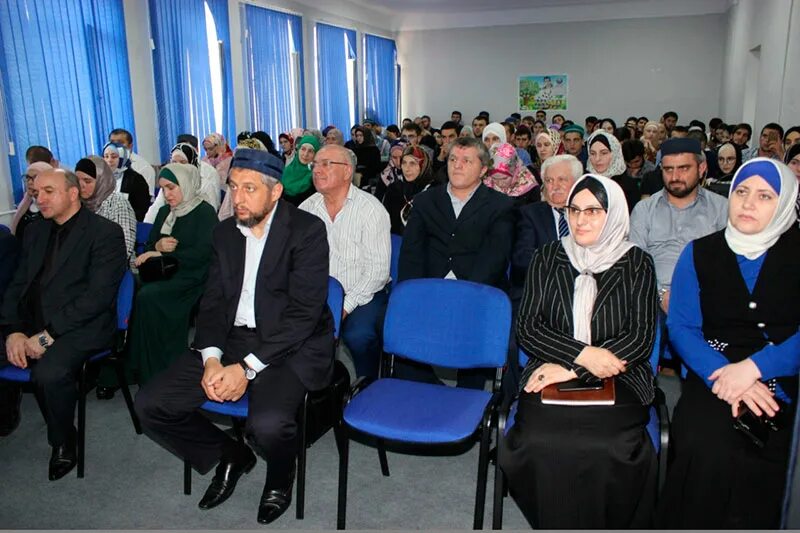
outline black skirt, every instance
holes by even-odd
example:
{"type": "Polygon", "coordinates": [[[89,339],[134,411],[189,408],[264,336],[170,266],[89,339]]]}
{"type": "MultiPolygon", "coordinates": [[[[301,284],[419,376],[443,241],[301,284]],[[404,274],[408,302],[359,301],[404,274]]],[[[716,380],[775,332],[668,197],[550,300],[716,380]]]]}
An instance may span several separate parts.
{"type": "Polygon", "coordinates": [[[792,421],[796,407],[784,405],[780,432],[770,432],[765,449],[758,449],[733,427],[733,420],[729,404],[717,398],[699,378],[690,374],[683,387],[682,395],[676,407],[671,428],[670,446],[671,458],[665,486],[659,506],[656,523],[659,528],[672,529],[684,528],[701,529],[774,529],[779,527],[788,460],[792,436],[792,421]]]}
{"type": "Polygon", "coordinates": [[[598,528],[611,529],[648,528],[651,524],[656,492],[657,465],[655,452],[646,430],[650,410],[638,402],[634,394],[617,382],[617,405],[583,407],[543,405],[538,394],[524,393],[520,396],[516,422],[509,432],[500,454],[500,464],[508,480],[510,492],[532,527],[540,529],[579,529],[598,528]]]}

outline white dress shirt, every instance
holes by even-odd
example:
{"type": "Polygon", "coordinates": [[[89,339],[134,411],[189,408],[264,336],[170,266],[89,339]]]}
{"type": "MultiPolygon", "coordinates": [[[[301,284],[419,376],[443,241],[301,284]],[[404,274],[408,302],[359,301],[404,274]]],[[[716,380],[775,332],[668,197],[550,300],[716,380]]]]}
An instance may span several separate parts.
{"type": "MultiPolygon", "coordinates": [[[[261,238],[256,237],[250,228],[237,223],[237,227],[246,239],[246,251],[245,264],[242,287],[234,322],[234,327],[241,327],[256,328],[255,311],[255,297],[258,271],[273,219],[278,204],[276,202],[266,222],[264,234],[261,238]]],[[[219,360],[223,354],[222,350],[213,346],[200,349],[204,365],[209,358],[215,358],[219,360]]],[[[251,352],[243,360],[257,373],[268,367],[251,352]]]]}
{"type": "Polygon", "coordinates": [[[389,281],[391,247],[389,214],[381,203],[370,194],[350,185],[344,205],[332,221],[322,195],[316,193],[304,201],[299,208],[317,216],[325,223],[330,251],[330,275],[341,283],[345,291],[344,309],[349,315],[356,307],[368,304],[376,293],[384,288],[389,281]]]}

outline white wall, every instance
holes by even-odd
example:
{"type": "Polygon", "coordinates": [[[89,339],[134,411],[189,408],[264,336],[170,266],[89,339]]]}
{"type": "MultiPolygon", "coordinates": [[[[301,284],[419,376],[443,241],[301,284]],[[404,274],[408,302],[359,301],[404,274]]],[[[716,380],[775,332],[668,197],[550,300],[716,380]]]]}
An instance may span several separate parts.
{"type": "Polygon", "coordinates": [[[517,108],[516,88],[517,77],[522,74],[569,74],[568,117],[581,124],[586,115],[609,116],[620,122],[630,115],[658,117],[669,109],[677,111],[683,124],[696,117],[706,121],[719,112],[719,99],[727,19],[724,14],[703,16],[559,23],[425,31],[404,31],[399,34],[398,47],[402,73],[402,116],[431,115],[435,125],[449,118],[451,109],[460,109],[468,121],[483,109],[490,112],[493,120],[501,121],[517,108]]]}
{"type": "Polygon", "coordinates": [[[776,121],[785,126],[800,124],[800,103],[797,98],[800,91],[800,36],[796,34],[800,26],[800,0],[738,0],[727,13],[726,51],[721,96],[721,112],[724,119],[732,123],[743,120],[752,123],[756,131],[767,123],[776,121]],[[758,60],[752,51],[759,49],[758,60]]]}

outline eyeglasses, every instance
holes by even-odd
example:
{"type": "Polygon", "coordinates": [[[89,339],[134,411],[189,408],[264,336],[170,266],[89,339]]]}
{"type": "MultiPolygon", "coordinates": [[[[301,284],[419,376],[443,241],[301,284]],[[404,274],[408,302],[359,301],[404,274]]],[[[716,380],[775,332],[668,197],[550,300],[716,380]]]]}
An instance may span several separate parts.
{"type": "Polygon", "coordinates": [[[605,212],[605,209],[598,207],[590,207],[583,209],[573,206],[568,206],[566,208],[569,215],[576,218],[583,212],[590,220],[595,219],[605,212]]]}
{"type": "Polygon", "coordinates": [[[350,163],[342,162],[327,160],[323,160],[319,161],[316,161],[309,164],[309,168],[313,171],[317,167],[324,169],[329,169],[331,165],[345,165],[349,167],[350,163]]]}

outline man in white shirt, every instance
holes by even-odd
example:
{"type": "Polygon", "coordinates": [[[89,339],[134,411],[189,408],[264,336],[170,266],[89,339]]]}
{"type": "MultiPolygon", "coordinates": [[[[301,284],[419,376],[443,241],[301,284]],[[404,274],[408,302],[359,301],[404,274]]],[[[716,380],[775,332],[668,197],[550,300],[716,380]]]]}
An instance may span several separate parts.
{"type": "Polygon", "coordinates": [[[148,383],[137,395],[136,408],[145,431],[204,473],[219,462],[213,479],[198,507],[208,510],[226,501],[234,491],[238,479],[255,465],[256,457],[248,446],[231,438],[198,411],[205,401],[236,401],[249,392],[249,408],[244,435],[254,450],[268,462],[267,476],[258,511],[258,523],[271,523],[288,508],[291,498],[298,442],[296,416],[306,392],[322,389],[330,383],[333,363],[333,317],[327,305],[328,271],[328,249],[323,222],[280,199],[284,187],[278,182],[283,168],[282,160],[268,153],[249,149],[237,149],[228,179],[236,215],[216,225],[213,235],[214,252],[206,288],[199,308],[194,349],[185,352],[175,363],[148,383]]]}
{"type": "Polygon", "coordinates": [[[341,283],[345,292],[342,338],[353,358],[357,376],[377,377],[380,354],[383,319],[388,298],[387,285],[390,280],[389,274],[391,249],[389,215],[381,203],[373,196],[351,185],[356,166],[356,157],[352,151],[337,145],[326,145],[316,154],[313,164],[313,181],[317,192],[301,204],[299,208],[317,216],[325,223],[330,251],[330,275],[341,283]]]}
{"type": "Polygon", "coordinates": [[[120,128],[116,128],[109,133],[108,141],[120,144],[127,148],[130,154],[131,168],[142,176],[148,184],[151,198],[154,196],[156,184],[155,170],[149,162],[133,151],[133,141],[132,134],[127,130],[120,128]]]}

